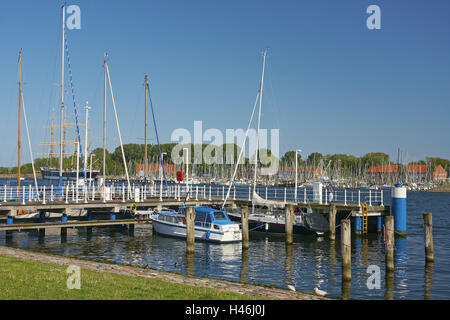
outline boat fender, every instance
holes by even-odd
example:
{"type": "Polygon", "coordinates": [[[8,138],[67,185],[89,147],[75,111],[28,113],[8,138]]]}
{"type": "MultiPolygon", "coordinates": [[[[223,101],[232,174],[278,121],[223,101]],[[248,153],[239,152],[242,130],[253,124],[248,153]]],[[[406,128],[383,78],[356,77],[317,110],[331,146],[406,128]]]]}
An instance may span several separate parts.
{"type": "Polygon", "coordinates": [[[130,207],[130,211],[134,214],[136,212],[137,206],[134,202],[130,207]]]}
{"type": "Polygon", "coordinates": [[[268,223],[265,223],[265,230],[268,231],[269,227],[268,223]]]}
{"type": "Polygon", "coordinates": [[[210,239],[210,231],[208,230],[206,234],[206,239],[210,239]]]}

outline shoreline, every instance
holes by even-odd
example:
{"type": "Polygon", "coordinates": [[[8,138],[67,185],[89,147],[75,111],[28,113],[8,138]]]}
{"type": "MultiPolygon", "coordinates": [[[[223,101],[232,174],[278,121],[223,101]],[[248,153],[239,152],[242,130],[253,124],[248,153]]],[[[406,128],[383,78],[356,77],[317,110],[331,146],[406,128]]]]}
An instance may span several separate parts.
{"type": "Polygon", "coordinates": [[[429,192],[435,192],[446,193],[450,193],[450,184],[448,184],[444,185],[438,186],[432,189],[426,191],[429,192]]]}
{"type": "Polygon", "coordinates": [[[201,278],[193,276],[163,271],[122,264],[101,262],[85,259],[81,259],[65,256],[53,255],[0,246],[0,256],[9,257],[38,262],[46,264],[63,266],[76,265],[83,269],[94,271],[104,274],[105,273],[157,280],[173,284],[181,284],[196,287],[210,288],[243,295],[259,297],[271,300],[328,300],[329,298],[320,297],[311,293],[296,291],[292,291],[279,288],[222,280],[206,278],[201,278]]]}

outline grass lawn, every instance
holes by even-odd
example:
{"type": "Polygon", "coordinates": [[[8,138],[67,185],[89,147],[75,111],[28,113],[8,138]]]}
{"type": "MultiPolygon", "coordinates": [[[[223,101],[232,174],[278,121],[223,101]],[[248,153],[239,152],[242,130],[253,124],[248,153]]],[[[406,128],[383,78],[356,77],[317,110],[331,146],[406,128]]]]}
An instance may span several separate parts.
{"type": "Polygon", "coordinates": [[[0,256],[0,299],[14,299],[27,300],[31,299],[46,300],[125,300],[130,299],[167,300],[182,300],[186,299],[195,300],[207,299],[212,300],[220,300],[261,299],[258,297],[228,292],[211,288],[197,287],[132,276],[128,276],[110,273],[98,272],[81,269],[81,289],[67,289],[67,280],[70,274],[66,273],[67,267],[9,257],[0,256]]]}

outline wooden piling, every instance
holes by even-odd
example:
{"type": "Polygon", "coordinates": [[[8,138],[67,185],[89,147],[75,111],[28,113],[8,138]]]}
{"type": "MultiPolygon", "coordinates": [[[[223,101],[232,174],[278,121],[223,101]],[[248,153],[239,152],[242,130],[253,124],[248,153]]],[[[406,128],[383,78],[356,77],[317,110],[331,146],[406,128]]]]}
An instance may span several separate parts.
{"type": "Polygon", "coordinates": [[[293,242],[293,222],[294,218],[293,207],[292,205],[286,205],[285,210],[285,223],[286,245],[291,245],[293,242]]]}
{"type": "Polygon", "coordinates": [[[341,221],[341,240],[342,262],[342,280],[347,281],[351,280],[351,222],[348,218],[341,221]]]}
{"type": "Polygon", "coordinates": [[[423,216],[424,237],[425,243],[425,256],[426,262],[434,262],[434,249],[433,245],[432,224],[432,213],[424,213],[423,216]]]}
{"type": "Polygon", "coordinates": [[[195,216],[195,208],[193,207],[187,207],[186,214],[186,252],[189,253],[194,253],[195,232],[194,226],[195,216]]]}
{"type": "Polygon", "coordinates": [[[241,214],[242,234],[242,249],[247,250],[249,247],[249,234],[248,223],[249,211],[248,206],[242,206],[241,209],[241,214]]]}
{"type": "Polygon", "coordinates": [[[394,217],[392,216],[386,216],[385,218],[386,238],[386,242],[385,246],[386,252],[386,272],[390,272],[394,271],[394,240],[395,242],[394,235],[394,217]]]}
{"type": "Polygon", "coordinates": [[[329,217],[329,230],[330,228],[329,236],[330,240],[335,240],[335,233],[336,219],[336,215],[337,209],[335,204],[333,204],[330,206],[329,217]]]}

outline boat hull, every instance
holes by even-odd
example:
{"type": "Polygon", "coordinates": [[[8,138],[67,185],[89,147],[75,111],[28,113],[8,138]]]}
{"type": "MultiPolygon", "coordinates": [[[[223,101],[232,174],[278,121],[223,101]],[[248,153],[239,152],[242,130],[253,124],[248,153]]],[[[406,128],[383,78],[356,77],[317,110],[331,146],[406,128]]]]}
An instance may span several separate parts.
{"type": "MultiPolygon", "coordinates": [[[[42,178],[42,179],[59,181],[59,171],[58,169],[48,168],[41,168],[40,170],[42,178]]],[[[63,181],[76,181],[77,177],[76,171],[63,171],[62,176],[63,181]]],[[[99,172],[98,170],[94,170],[96,171],[92,171],[92,177],[91,176],[91,172],[87,171],[86,172],[86,176],[88,180],[92,178],[92,179],[94,179],[98,176],[99,172]]],[[[82,171],[78,173],[78,179],[84,179],[84,174],[82,171]]]]}
{"type": "MultiPolygon", "coordinates": [[[[242,239],[242,233],[239,231],[227,231],[225,232],[217,231],[206,228],[195,226],[194,229],[195,239],[204,241],[220,243],[225,243],[240,242],[242,239]]],[[[175,224],[157,220],[158,219],[152,219],[152,223],[154,231],[159,234],[179,238],[186,238],[186,226],[182,224],[175,224]]]]}
{"type": "MultiPolygon", "coordinates": [[[[248,220],[248,226],[250,231],[265,233],[277,233],[277,234],[286,232],[285,227],[285,223],[282,221],[277,222],[265,221],[262,219],[253,218],[250,216],[248,220]]],[[[293,226],[293,234],[310,235],[322,235],[325,233],[312,230],[301,224],[295,223],[293,226]]],[[[230,220],[237,222],[241,222],[241,218],[239,214],[233,214],[229,213],[230,220]]]]}

